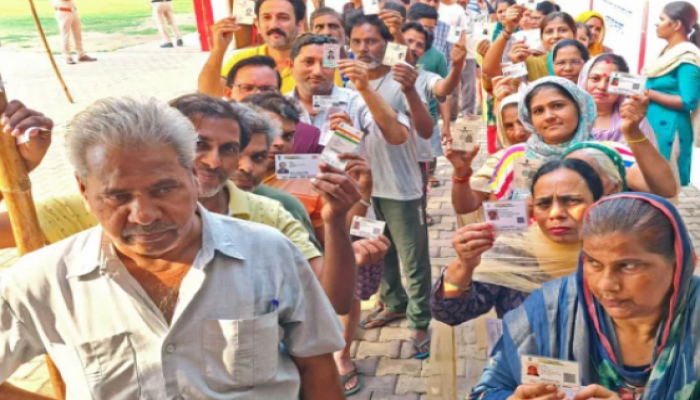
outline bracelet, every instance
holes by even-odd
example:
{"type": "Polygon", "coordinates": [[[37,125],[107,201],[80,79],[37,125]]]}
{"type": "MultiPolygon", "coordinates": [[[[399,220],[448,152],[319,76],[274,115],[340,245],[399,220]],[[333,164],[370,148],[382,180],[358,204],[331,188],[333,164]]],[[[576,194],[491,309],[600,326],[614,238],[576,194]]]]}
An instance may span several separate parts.
{"type": "Polygon", "coordinates": [[[447,273],[447,269],[443,274],[444,277],[446,281],[449,285],[454,287],[465,293],[471,291],[471,284],[467,287],[466,288],[458,285],[453,282],[447,273]]]}
{"type": "Polygon", "coordinates": [[[360,204],[368,208],[371,208],[372,204],[370,198],[370,201],[365,201],[365,200],[361,198],[359,201],[360,204]]]}
{"type": "Polygon", "coordinates": [[[632,144],[644,142],[645,141],[649,139],[647,138],[649,137],[645,136],[643,138],[636,140],[631,140],[625,139],[628,144],[632,144]]]}
{"type": "Polygon", "coordinates": [[[462,178],[457,177],[453,175],[452,178],[453,183],[457,184],[461,184],[468,183],[472,175],[472,173],[471,171],[468,175],[462,178]]]}
{"type": "Polygon", "coordinates": [[[508,33],[506,29],[504,28],[501,32],[506,40],[510,40],[513,34],[513,32],[508,33]]]}

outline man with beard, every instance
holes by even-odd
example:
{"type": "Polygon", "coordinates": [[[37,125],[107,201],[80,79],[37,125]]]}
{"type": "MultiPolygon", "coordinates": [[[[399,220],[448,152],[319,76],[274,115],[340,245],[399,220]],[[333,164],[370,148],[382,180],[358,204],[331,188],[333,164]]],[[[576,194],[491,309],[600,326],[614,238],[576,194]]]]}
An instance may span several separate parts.
{"type": "MultiPolygon", "coordinates": [[[[197,187],[193,172],[196,132],[193,123],[176,110],[155,100],[105,99],[92,105],[72,119],[65,142],[82,196],[100,225],[28,255],[2,274],[0,281],[0,399],[29,399],[33,397],[3,382],[21,365],[42,354],[50,355],[67,384],[67,399],[195,398],[200,399],[344,399],[331,353],[344,345],[337,318],[304,257],[290,241],[272,228],[214,214],[197,204],[197,187]]],[[[245,141],[239,130],[232,130],[234,152],[245,141]]],[[[342,206],[328,214],[343,213],[342,206]]]]}
{"type": "Polygon", "coordinates": [[[444,96],[450,93],[459,80],[459,71],[447,81],[441,81],[432,85],[425,83],[416,84],[419,74],[415,68],[404,63],[389,67],[381,64],[389,41],[405,42],[401,32],[401,25],[392,18],[360,15],[352,20],[348,29],[352,49],[358,59],[369,64],[369,84],[392,107],[400,113],[409,113],[416,131],[409,133],[409,140],[401,146],[387,146],[384,142],[366,139],[364,144],[371,163],[374,183],[373,202],[376,216],[387,223],[387,236],[393,244],[385,259],[385,267],[381,290],[381,300],[384,306],[375,310],[360,324],[367,329],[384,326],[387,322],[408,316],[415,358],[425,358],[429,355],[430,338],[427,330],[431,319],[429,307],[430,283],[430,264],[428,235],[422,198],[424,194],[421,175],[417,157],[417,138],[428,139],[433,135],[433,122],[426,104],[428,95],[444,96]],[[400,264],[404,269],[408,286],[408,296],[401,282],[400,264]]]}

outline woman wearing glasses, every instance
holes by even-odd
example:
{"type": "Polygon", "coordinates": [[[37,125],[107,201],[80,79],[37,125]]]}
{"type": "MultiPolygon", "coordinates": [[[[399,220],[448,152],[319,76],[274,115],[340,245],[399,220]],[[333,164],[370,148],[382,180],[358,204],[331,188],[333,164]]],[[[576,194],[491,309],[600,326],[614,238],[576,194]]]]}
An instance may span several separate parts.
{"type": "Polygon", "coordinates": [[[566,39],[557,43],[552,49],[549,55],[549,61],[548,65],[550,75],[558,76],[569,80],[574,83],[578,82],[579,75],[584,65],[589,59],[589,53],[585,46],[576,39],[566,39]]]}

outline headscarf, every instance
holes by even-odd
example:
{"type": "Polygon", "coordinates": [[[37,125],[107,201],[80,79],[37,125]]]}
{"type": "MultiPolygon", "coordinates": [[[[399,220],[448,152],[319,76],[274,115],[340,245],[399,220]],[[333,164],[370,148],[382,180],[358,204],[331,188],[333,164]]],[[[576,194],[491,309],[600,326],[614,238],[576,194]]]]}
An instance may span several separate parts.
{"type": "Polygon", "coordinates": [[[506,106],[515,105],[517,106],[520,102],[522,97],[518,94],[512,94],[503,99],[499,104],[497,114],[497,138],[499,149],[505,149],[515,144],[510,141],[507,136],[505,128],[503,124],[503,112],[506,106]]]}
{"type": "Polygon", "coordinates": [[[575,21],[586,24],[591,18],[595,17],[601,20],[603,25],[603,28],[596,42],[591,42],[589,46],[589,53],[591,57],[599,55],[605,53],[605,48],[603,44],[606,28],[605,23],[605,19],[602,14],[596,11],[587,11],[582,13],[577,17],[575,21]]]}
{"type": "Polygon", "coordinates": [[[542,289],[534,292],[521,307],[506,314],[503,326],[503,336],[492,352],[494,359],[469,397],[474,400],[485,393],[512,393],[521,382],[520,355],[534,355],[578,362],[581,374],[581,387],[597,383],[617,393],[627,388],[625,382],[645,387],[641,400],[697,400],[700,389],[698,362],[700,358],[700,343],[697,331],[700,325],[700,278],[692,275],[697,261],[689,234],[677,210],[667,200],[654,195],[638,193],[624,193],[604,198],[596,204],[621,198],[634,198],[642,200],[657,208],[667,216],[674,228],[676,255],[672,294],[669,298],[666,312],[659,325],[652,364],[645,372],[624,367],[619,356],[619,347],[611,319],[589,290],[583,275],[583,263],[580,257],[577,273],[544,285],[542,289]]]}
{"type": "MultiPolygon", "coordinates": [[[[617,102],[613,105],[613,112],[611,120],[611,129],[601,129],[593,128],[591,134],[594,139],[601,141],[612,141],[622,143],[626,143],[621,128],[623,120],[620,115],[619,112],[621,106],[628,97],[620,95],[617,102]]],[[[579,76],[578,87],[587,92],[587,83],[592,69],[600,55],[590,59],[583,67],[579,76]]],[[[639,127],[642,132],[656,148],[658,146],[655,134],[647,118],[644,118],[639,127]]]]}
{"type": "MultiPolygon", "coordinates": [[[[630,150],[622,147],[622,145],[614,146],[617,143],[611,142],[583,142],[575,145],[568,149],[563,155],[563,159],[570,154],[579,150],[589,148],[595,149],[605,154],[614,164],[618,173],[622,187],[622,191],[627,191],[628,189],[626,174],[626,169],[629,168],[625,163],[622,151],[627,150],[631,154],[630,150]]],[[[634,159],[632,155],[632,161],[630,166],[634,164],[634,159]]]]}

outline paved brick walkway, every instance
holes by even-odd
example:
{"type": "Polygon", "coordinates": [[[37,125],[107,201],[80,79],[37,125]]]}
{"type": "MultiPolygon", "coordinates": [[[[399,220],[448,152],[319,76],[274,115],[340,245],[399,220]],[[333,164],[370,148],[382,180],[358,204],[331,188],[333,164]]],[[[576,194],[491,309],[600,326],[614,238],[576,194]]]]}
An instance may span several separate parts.
{"type": "MultiPolygon", "coordinates": [[[[99,53],[97,63],[61,67],[76,100],[75,106],[67,103],[43,54],[0,52],[0,67],[10,98],[17,98],[52,117],[60,125],[64,124],[76,113],[96,99],[108,96],[134,95],[152,96],[165,100],[195,90],[198,73],[207,55],[196,50],[196,38],[191,35],[186,38],[186,47],[181,49],[159,49],[156,44],[148,44],[111,53],[99,53]]],[[[430,362],[407,359],[410,350],[406,320],[380,329],[368,331],[359,330],[353,344],[352,353],[360,370],[366,374],[366,388],[351,399],[366,400],[426,399],[426,382],[435,369],[430,369],[430,362]]],[[[441,186],[430,191],[428,208],[437,223],[430,228],[432,269],[434,278],[455,254],[450,244],[456,225],[456,218],[450,200],[451,168],[445,159],[440,159],[437,176],[441,181],[441,186]]],[[[65,157],[62,135],[58,132],[45,162],[31,175],[36,199],[64,194],[77,190],[65,157]]],[[[477,335],[474,323],[467,323],[455,329],[457,364],[457,383],[459,395],[463,397],[477,380],[486,361],[486,351],[477,335]]],[[[696,241],[700,245],[700,192],[694,188],[686,188],[681,195],[679,207],[696,241]]],[[[25,366],[16,375],[24,387],[50,394],[41,360],[25,366]]],[[[13,251],[0,252],[0,269],[10,265],[15,256],[13,251]]],[[[369,302],[362,306],[368,310],[373,304],[369,302]]],[[[482,155],[475,164],[483,162],[482,155]]]]}

